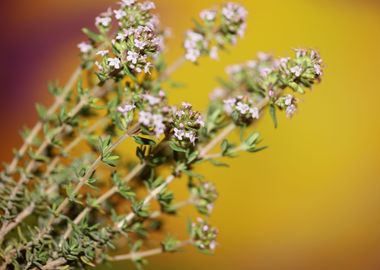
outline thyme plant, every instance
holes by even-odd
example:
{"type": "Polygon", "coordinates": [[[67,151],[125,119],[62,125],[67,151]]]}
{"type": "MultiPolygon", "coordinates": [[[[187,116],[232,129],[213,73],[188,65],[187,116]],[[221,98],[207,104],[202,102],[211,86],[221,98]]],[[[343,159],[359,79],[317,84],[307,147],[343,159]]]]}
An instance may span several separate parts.
{"type": "Polygon", "coordinates": [[[49,84],[49,90],[56,100],[49,108],[37,103],[38,121],[34,127],[23,131],[24,144],[15,153],[13,160],[5,166],[0,176],[0,269],[80,269],[118,260],[133,260],[139,268],[146,264],[145,257],[165,252],[175,252],[190,244],[203,252],[214,252],[218,230],[207,223],[207,217],[211,214],[218,194],[214,185],[197,172],[198,164],[207,162],[216,166],[223,166],[220,157],[236,157],[240,151],[255,152],[262,150],[259,134],[250,127],[268,111],[277,127],[276,113],[284,111],[289,118],[297,112],[298,96],[321,80],[322,62],[317,51],[309,49],[297,49],[294,56],[277,59],[268,54],[259,53],[257,59],[226,68],[227,78],[220,81],[220,87],[211,93],[208,107],[200,112],[187,102],[177,105],[169,104],[168,91],[173,84],[170,78],[172,72],[187,62],[198,63],[201,56],[217,59],[219,53],[235,43],[245,33],[247,12],[241,5],[230,3],[200,13],[200,19],[194,21],[194,28],[186,32],[184,42],[184,55],[172,65],[167,65],[165,59],[167,31],[161,27],[157,16],[152,14],[155,4],[148,1],[122,0],[115,9],[109,9],[95,18],[96,30],[82,29],[88,40],[79,44],[81,63],[64,87],[54,84],[49,84]],[[188,239],[177,239],[172,236],[163,237],[160,245],[152,248],[151,234],[161,229],[162,215],[175,215],[183,208],[190,205],[196,208],[200,216],[188,225],[188,239]],[[188,198],[182,201],[170,190],[172,182],[185,177],[189,193],[188,198]],[[227,136],[235,130],[240,131],[240,141],[230,141],[227,136]],[[131,151],[121,151],[120,146],[126,143],[131,151]],[[128,248],[127,255],[119,252],[128,248]]]}

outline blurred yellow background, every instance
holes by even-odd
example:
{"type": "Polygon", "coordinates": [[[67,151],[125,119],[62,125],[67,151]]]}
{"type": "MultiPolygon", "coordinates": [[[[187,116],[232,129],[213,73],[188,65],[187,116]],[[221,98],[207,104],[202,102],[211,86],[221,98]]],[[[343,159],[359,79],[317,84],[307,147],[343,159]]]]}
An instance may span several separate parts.
{"type": "MultiPolygon", "coordinates": [[[[172,78],[186,83],[185,89],[173,91],[172,102],[185,100],[193,103],[199,111],[206,106],[209,91],[217,86],[215,77],[223,74],[225,65],[242,62],[255,56],[258,51],[269,51],[280,57],[292,54],[292,47],[313,47],[319,50],[325,62],[325,75],[322,84],[316,86],[313,92],[305,95],[298,114],[291,121],[280,116],[280,127],[275,131],[268,116],[258,126],[268,150],[231,160],[231,168],[201,168],[208,178],[216,182],[221,194],[211,221],[220,229],[219,248],[214,256],[204,256],[190,250],[181,254],[160,256],[151,259],[147,269],[183,270],[192,269],[317,270],[380,270],[380,128],[379,107],[380,91],[378,82],[380,77],[380,5],[379,1],[307,0],[240,0],[247,8],[250,14],[247,36],[227,53],[223,53],[219,62],[202,60],[199,68],[188,64],[176,72],[172,78]]],[[[24,123],[32,124],[36,119],[32,104],[38,100],[46,103],[50,100],[46,93],[46,80],[58,78],[63,82],[78,63],[76,44],[81,40],[80,26],[93,26],[93,18],[114,1],[108,0],[64,0],[4,1],[2,9],[3,44],[13,44],[1,52],[19,63],[11,68],[3,61],[1,69],[9,73],[6,84],[15,91],[9,94],[9,88],[1,89],[1,139],[2,143],[1,160],[10,160],[12,146],[18,145],[17,130],[24,123]],[[16,85],[8,80],[20,78],[18,64],[25,78],[16,85]],[[26,57],[20,59],[20,53],[26,57]]],[[[217,0],[156,0],[158,11],[164,24],[172,28],[174,38],[169,42],[170,62],[182,54],[180,47],[183,33],[191,24],[191,18],[197,16],[200,10],[222,2],[217,0]]],[[[185,230],[187,215],[172,219],[165,228],[181,236],[185,230]]],[[[120,263],[111,269],[126,269],[131,263],[120,263]]]]}

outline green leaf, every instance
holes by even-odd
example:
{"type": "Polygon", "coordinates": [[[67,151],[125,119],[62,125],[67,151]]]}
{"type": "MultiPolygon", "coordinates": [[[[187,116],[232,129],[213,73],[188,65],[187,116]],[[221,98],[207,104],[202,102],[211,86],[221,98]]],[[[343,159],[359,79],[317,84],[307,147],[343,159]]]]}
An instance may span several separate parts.
{"type": "Polygon", "coordinates": [[[180,242],[173,236],[167,236],[161,244],[164,252],[176,252],[178,250],[179,244],[180,242]]]}
{"type": "Polygon", "coordinates": [[[114,167],[117,165],[117,161],[118,161],[120,157],[116,155],[107,155],[102,158],[102,161],[108,165],[114,167]]]}
{"type": "Polygon", "coordinates": [[[177,152],[180,152],[187,153],[187,150],[183,148],[174,142],[170,141],[169,144],[169,145],[171,148],[173,150],[177,152]]]}
{"type": "Polygon", "coordinates": [[[270,115],[274,124],[275,129],[276,128],[278,127],[278,123],[276,113],[276,108],[274,104],[271,104],[269,108],[270,115]]]}
{"type": "Polygon", "coordinates": [[[61,93],[61,89],[58,87],[56,82],[49,82],[48,87],[49,94],[50,92],[53,96],[57,96],[61,93]]]}
{"type": "Polygon", "coordinates": [[[257,132],[252,133],[245,141],[245,144],[249,146],[250,146],[256,143],[258,139],[260,136],[261,135],[257,132]]]}
{"type": "Polygon", "coordinates": [[[191,164],[192,162],[196,160],[199,154],[199,152],[197,151],[195,151],[189,154],[187,152],[187,164],[191,164]]]}
{"type": "Polygon", "coordinates": [[[96,265],[91,262],[86,256],[80,256],[81,261],[86,264],[90,266],[95,267],[96,265]]]}
{"type": "Polygon", "coordinates": [[[219,161],[215,159],[207,159],[207,161],[208,161],[213,165],[219,167],[228,167],[230,166],[226,163],[219,161]]]}
{"type": "Polygon", "coordinates": [[[151,146],[156,144],[157,143],[153,140],[146,138],[138,136],[133,136],[134,141],[138,144],[143,145],[149,145],[151,146]]]}
{"type": "Polygon", "coordinates": [[[262,151],[268,148],[268,146],[266,146],[258,147],[258,149],[255,145],[255,147],[251,147],[250,149],[246,149],[247,152],[254,153],[262,151]]]}
{"type": "Polygon", "coordinates": [[[190,170],[182,170],[182,172],[190,177],[195,178],[202,180],[204,179],[204,176],[200,174],[190,170]]]}
{"type": "Polygon", "coordinates": [[[91,40],[95,42],[101,42],[103,40],[103,36],[92,31],[87,28],[82,28],[82,32],[91,40]]]}
{"type": "Polygon", "coordinates": [[[142,162],[145,158],[145,153],[143,147],[137,147],[136,150],[136,155],[142,162]]]}
{"type": "Polygon", "coordinates": [[[84,94],[83,83],[82,79],[79,79],[77,83],[77,87],[78,95],[81,96],[84,94]]]}
{"type": "Polygon", "coordinates": [[[121,195],[126,199],[131,201],[135,198],[136,194],[135,193],[129,186],[121,185],[119,186],[118,187],[118,191],[120,194],[121,195]]]}
{"type": "Polygon", "coordinates": [[[42,105],[38,103],[36,103],[36,109],[39,116],[42,121],[46,121],[47,119],[47,111],[46,107],[45,107],[42,105]]]}

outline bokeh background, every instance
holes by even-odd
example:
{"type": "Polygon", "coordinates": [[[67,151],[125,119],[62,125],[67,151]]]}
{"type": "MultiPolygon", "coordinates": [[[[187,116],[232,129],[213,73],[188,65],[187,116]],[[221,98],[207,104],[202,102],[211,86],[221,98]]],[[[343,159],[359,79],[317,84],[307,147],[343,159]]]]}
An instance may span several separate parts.
{"type": "MultiPolygon", "coordinates": [[[[267,117],[259,125],[265,144],[270,146],[267,150],[253,155],[245,155],[231,162],[231,168],[225,169],[207,167],[202,169],[208,177],[216,182],[221,195],[211,222],[220,228],[219,248],[214,256],[204,256],[190,250],[181,254],[160,256],[151,259],[147,269],[183,270],[192,269],[317,270],[375,270],[380,269],[380,94],[379,84],[380,72],[380,1],[358,0],[239,0],[248,8],[250,15],[247,37],[227,53],[222,54],[219,62],[204,60],[199,68],[188,64],[176,72],[173,77],[185,83],[186,87],[173,93],[172,101],[188,100],[200,109],[205,106],[209,91],[216,87],[215,77],[222,74],[226,65],[244,61],[255,56],[258,51],[268,51],[280,56],[291,54],[291,47],[316,47],[326,62],[324,81],[311,94],[305,95],[298,115],[290,120],[280,117],[280,127],[275,131],[267,117]]],[[[32,125],[36,120],[34,102],[51,103],[46,88],[47,80],[58,79],[63,83],[79,62],[76,44],[84,38],[80,31],[81,26],[92,26],[94,17],[114,2],[111,0],[0,0],[0,7],[0,120],[0,161],[11,160],[12,148],[21,144],[18,131],[22,125],[32,125]]],[[[190,19],[198,14],[200,10],[223,1],[217,0],[156,0],[159,13],[164,24],[172,28],[173,37],[169,44],[169,60],[175,60],[182,52],[180,46],[183,33],[191,24],[190,19]]],[[[184,230],[187,214],[182,214],[181,218],[171,220],[165,229],[181,236],[184,230]]],[[[119,263],[111,269],[126,269],[131,263],[119,263]]]]}

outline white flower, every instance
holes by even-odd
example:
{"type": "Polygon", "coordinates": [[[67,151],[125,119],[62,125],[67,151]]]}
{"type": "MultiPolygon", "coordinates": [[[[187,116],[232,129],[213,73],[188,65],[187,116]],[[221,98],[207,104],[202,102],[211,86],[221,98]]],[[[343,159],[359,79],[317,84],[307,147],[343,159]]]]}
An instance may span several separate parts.
{"type": "Polygon", "coordinates": [[[129,112],[134,110],[136,107],[135,105],[131,104],[127,104],[123,105],[120,105],[117,109],[117,111],[125,115],[129,112]]]}
{"type": "Polygon", "coordinates": [[[302,67],[301,67],[297,65],[290,69],[291,73],[293,73],[296,77],[300,77],[303,71],[302,67]]]}
{"type": "Polygon", "coordinates": [[[190,61],[195,62],[201,55],[201,49],[207,47],[207,42],[202,35],[193,31],[189,31],[186,33],[186,37],[184,45],[186,52],[185,58],[190,61]]]}
{"type": "Polygon", "coordinates": [[[225,108],[225,112],[226,110],[227,114],[231,114],[233,110],[233,106],[235,105],[236,101],[236,99],[234,98],[230,98],[226,100],[224,100],[225,108]]]}
{"type": "Polygon", "coordinates": [[[241,114],[245,114],[250,110],[250,106],[249,105],[242,102],[238,102],[236,107],[236,111],[237,109],[241,114]]]}
{"type": "Polygon", "coordinates": [[[201,54],[199,50],[193,49],[189,50],[188,50],[185,56],[186,59],[192,62],[196,62],[198,58],[199,58],[201,54]]]}
{"type": "Polygon", "coordinates": [[[134,41],[135,46],[141,50],[145,48],[144,47],[148,44],[144,41],[141,41],[136,38],[134,41]]]}
{"type": "Polygon", "coordinates": [[[146,126],[149,126],[151,122],[152,116],[153,115],[149,112],[141,111],[139,113],[139,121],[138,119],[139,123],[140,123],[146,126]]]}
{"type": "Polygon", "coordinates": [[[127,56],[127,61],[132,62],[134,64],[136,64],[138,60],[139,54],[135,52],[131,51],[128,51],[127,56]]]}
{"type": "Polygon", "coordinates": [[[308,50],[302,49],[295,49],[296,55],[297,58],[304,57],[306,55],[307,51],[308,50]]]}
{"type": "Polygon", "coordinates": [[[316,74],[320,76],[321,74],[322,76],[322,72],[321,67],[319,64],[315,64],[314,66],[314,70],[316,74]]]}
{"type": "Polygon", "coordinates": [[[221,88],[217,88],[215,89],[211,92],[209,96],[211,100],[216,100],[220,98],[224,97],[225,93],[225,90],[221,88]]]}
{"type": "Polygon", "coordinates": [[[112,20],[110,17],[98,17],[100,16],[96,17],[95,21],[95,25],[98,26],[108,27],[110,24],[112,20]]]}
{"type": "Polygon", "coordinates": [[[243,70],[241,69],[243,69],[241,65],[229,65],[231,66],[227,66],[225,70],[225,71],[228,75],[232,75],[237,73],[241,71],[243,70]]]}
{"type": "Polygon", "coordinates": [[[218,48],[215,46],[213,46],[210,51],[210,58],[214,60],[218,60],[219,58],[218,52],[218,48]]]}
{"type": "Polygon", "coordinates": [[[247,66],[247,67],[252,69],[256,67],[257,65],[257,61],[253,60],[249,60],[249,62],[248,60],[246,64],[247,66]]]}
{"type": "Polygon", "coordinates": [[[286,67],[290,59],[289,57],[284,57],[286,58],[282,58],[278,61],[280,61],[280,65],[284,67],[286,67]]]}
{"type": "Polygon", "coordinates": [[[201,54],[199,50],[193,49],[189,50],[188,50],[185,56],[186,59],[192,62],[196,62],[198,58],[199,58],[201,54]]]}
{"type": "Polygon", "coordinates": [[[164,124],[164,119],[162,115],[160,114],[155,114],[152,116],[152,120],[155,132],[155,135],[158,137],[164,133],[166,128],[166,126],[164,124]]]}
{"type": "Polygon", "coordinates": [[[250,113],[253,119],[259,119],[259,109],[256,107],[250,109],[250,113]]]}
{"type": "Polygon", "coordinates": [[[150,70],[153,65],[149,62],[147,62],[144,67],[144,72],[146,73],[150,73],[150,70]]]}
{"type": "Polygon", "coordinates": [[[293,104],[292,104],[286,108],[286,115],[289,119],[290,118],[296,113],[297,107],[293,104]]]}
{"type": "Polygon", "coordinates": [[[82,42],[77,45],[81,52],[81,53],[85,54],[91,51],[92,50],[92,46],[88,43],[86,42],[82,42]]]}
{"type": "Polygon", "coordinates": [[[155,5],[154,3],[150,1],[146,1],[146,2],[140,4],[140,8],[145,11],[153,9],[155,9],[155,5]]]}
{"type": "Polygon", "coordinates": [[[109,50],[103,50],[99,51],[95,54],[97,55],[101,55],[103,57],[109,53],[109,50]]]}
{"type": "Polygon", "coordinates": [[[242,23],[238,29],[237,33],[239,36],[239,37],[243,38],[245,34],[247,26],[246,22],[245,24],[244,22],[243,25],[242,23]]]}
{"type": "Polygon", "coordinates": [[[190,142],[194,144],[195,144],[195,142],[197,138],[196,134],[194,132],[190,131],[189,132],[185,132],[185,135],[184,136],[189,139],[190,142]]]}
{"type": "Polygon", "coordinates": [[[182,110],[178,111],[176,111],[176,115],[177,117],[181,117],[186,113],[182,110]]]}
{"type": "Polygon", "coordinates": [[[124,40],[126,37],[127,36],[123,33],[118,33],[116,36],[116,40],[124,40]]]}
{"type": "Polygon", "coordinates": [[[260,61],[266,61],[270,60],[272,56],[271,55],[271,54],[263,52],[259,52],[258,51],[257,56],[260,61]]]}
{"type": "Polygon", "coordinates": [[[287,95],[285,98],[284,102],[286,106],[288,106],[292,104],[293,100],[293,96],[291,95],[287,95]]]}
{"type": "Polygon", "coordinates": [[[223,16],[228,20],[234,22],[245,21],[247,15],[247,11],[241,6],[235,3],[228,3],[223,7],[222,12],[223,16]]]}
{"type": "Polygon", "coordinates": [[[205,21],[214,21],[216,17],[216,13],[217,14],[215,10],[204,10],[200,12],[200,17],[205,21]]]}
{"type": "Polygon", "coordinates": [[[267,77],[272,71],[272,69],[270,68],[264,67],[266,68],[261,68],[259,71],[261,76],[263,77],[267,77]]]}
{"type": "Polygon", "coordinates": [[[136,1],[134,0],[122,0],[120,3],[122,7],[130,6],[134,4],[136,1]]]}
{"type": "Polygon", "coordinates": [[[185,135],[185,131],[181,129],[175,128],[174,129],[174,135],[177,139],[181,141],[185,135]]]}
{"type": "Polygon", "coordinates": [[[196,121],[196,123],[200,125],[202,127],[206,126],[205,125],[205,121],[204,123],[203,118],[200,114],[198,118],[196,121]]]}
{"type": "Polygon", "coordinates": [[[151,106],[156,105],[160,103],[161,99],[154,96],[148,94],[144,94],[143,97],[151,106]]]}
{"type": "Polygon", "coordinates": [[[216,241],[211,241],[209,245],[210,250],[215,250],[216,248],[216,241]]]}
{"type": "Polygon", "coordinates": [[[109,58],[107,59],[109,66],[116,68],[114,69],[118,69],[122,66],[120,65],[121,63],[120,59],[116,58],[109,58]]]}
{"type": "Polygon", "coordinates": [[[100,71],[104,70],[103,69],[103,68],[99,63],[98,61],[95,61],[95,64],[99,70],[100,71]]]}
{"type": "Polygon", "coordinates": [[[235,14],[232,6],[230,5],[232,4],[228,4],[227,6],[223,8],[222,13],[225,18],[229,20],[233,20],[232,19],[234,15],[235,14]]]}
{"type": "MultiPolygon", "coordinates": [[[[204,37],[200,34],[196,32],[192,31],[188,31],[186,34],[186,37],[187,41],[190,41],[186,44],[191,45],[195,44],[194,43],[202,41],[204,37]]],[[[186,48],[188,47],[186,46],[185,46],[186,48]]],[[[191,47],[193,46],[188,46],[191,47]]]]}
{"type": "Polygon", "coordinates": [[[125,11],[121,9],[117,10],[115,10],[113,11],[115,15],[115,17],[118,21],[119,20],[123,18],[127,15],[125,11]]]}
{"type": "Polygon", "coordinates": [[[190,103],[186,102],[182,102],[182,106],[186,109],[191,109],[192,107],[192,105],[190,103]]]}

